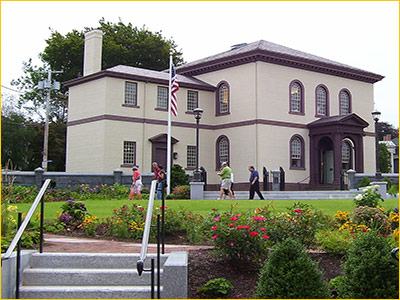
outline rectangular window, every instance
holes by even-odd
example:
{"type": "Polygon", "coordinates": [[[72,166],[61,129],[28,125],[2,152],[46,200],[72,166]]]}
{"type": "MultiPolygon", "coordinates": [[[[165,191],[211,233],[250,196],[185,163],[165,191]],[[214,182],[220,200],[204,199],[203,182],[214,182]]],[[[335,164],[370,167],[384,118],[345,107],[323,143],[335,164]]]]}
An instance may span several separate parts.
{"type": "Polygon", "coordinates": [[[160,109],[168,109],[168,88],[166,87],[160,87],[159,85],[157,93],[157,108],[160,109]]]}
{"type": "Polygon", "coordinates": [[[195,168],[196,166],[196,146],[187,146],[187,168],[195,168]]]}
{"type": "Polygon", "coordinates": [[[129,82],[125,82],[125,104],[137,106],[137,83],[129,82]]]}
{"type": "Polygon", "coordinates": [[[194,109],[198,107],[198,93],[199,92],[195,91],[188,90],[187,95],[187,111],[193,111],[194,109]]]}
{"type": "Polygon", "coordinates": [[[132,164],[132,165],[136,164],[136,142],[132,141],[124,141],[123,158],[123,164],[132,164]]]}

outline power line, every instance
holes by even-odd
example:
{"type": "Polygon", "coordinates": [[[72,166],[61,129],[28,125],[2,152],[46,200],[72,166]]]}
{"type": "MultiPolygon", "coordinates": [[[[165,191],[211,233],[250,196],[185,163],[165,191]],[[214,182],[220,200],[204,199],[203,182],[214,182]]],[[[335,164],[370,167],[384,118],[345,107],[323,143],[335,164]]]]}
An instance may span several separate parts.
{"type": "Polygon", "coordinates": [[[16,92],[22,94],[24,94],[24,92],[20,91],[7,87],[3,85],[1,85],[1,87],[11,91],[16,92]]]}

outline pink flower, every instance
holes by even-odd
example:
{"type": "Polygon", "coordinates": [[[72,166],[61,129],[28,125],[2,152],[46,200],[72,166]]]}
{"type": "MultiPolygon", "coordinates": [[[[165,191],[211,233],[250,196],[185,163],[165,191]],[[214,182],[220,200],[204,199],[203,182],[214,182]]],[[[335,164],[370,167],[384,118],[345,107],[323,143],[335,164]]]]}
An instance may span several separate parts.
{"type": "Polygon", "coordinates": [[[246,229],[250,229],[250,226],[248,225],[244,225],[243,228],[246,229]]]}
{"type": "Polygon", "coordinates": [[[234,242],[230,242],[229,245],[232,246],[234,245],[234,242]]]}
{"type": "Polygon", "coordinates": [[[297,213],[301,213],[304,212],[300,209],[296,209],[295,212],[297,213]]]}
{"type": "Polygon", "coordinates": [[[218,221],[220,218],[221,217],[218,217],[214,218],[214,221],[218,221]]]}
{"type": "Polygon", "coordinates": [[[228,227],[233,228],[235,226],[233,224],[229,224],[228,227]]]}
{"type": "Polygon", "coordinates": [[[125,207],[121,207],[121,210],[125,210],[126,208],[125,207]]]}
{"type": "Polygon", "coordinates": [[[216,239],[218,236],[219,235],[214,235],[212,238],[212,239],[216,239]]]}
{"type": "Polygon", "coordinates": [[[261,228],[260,231],[266,231],[268,229],[264,228],[261,228]]]}
{"type": "Polygon", "coordinates": [[[265,218],[261,217],[255,216],[252,218],[255,220],[265,221],[265,218]]]}
{"type": "Polygon", "coordinates": [[[235,298],[239,298],[243,296],[241,293],[237,295],[236,294],[235,298]]]}
{"type": "Polygon", "coordinates": [[[230,218],[232,221],[237,221],[238,219],[238,218],[234,216],[230,218]]]}
{"type": "Polygon", "coordinates": [[[139,208],[140,211],[143,211],[145,209],[143,208],[139,208]]]}
{"type": "Polygon", "coordinates": [[[269,239],[271,237],[267,235],[266,235],[261,236],[265,239],[269,239]]]}
{"type": "Polygon", "coordinates": [[[252,232],[250,232],[250,236],[252,236],[253,237],[258,235],[258,232],[254,231],[252,232]]]}
{"type": "Polygon", "coordinates": [[[216,225],[212,227],[211,230],[216,230],[217,229],[217,225],[216,225]]]}
{"type": "Polygon", "coordinates": [[[243,225],[240,225],[236,228],[238,229],[242,229],[243,227],[243,225]]]}

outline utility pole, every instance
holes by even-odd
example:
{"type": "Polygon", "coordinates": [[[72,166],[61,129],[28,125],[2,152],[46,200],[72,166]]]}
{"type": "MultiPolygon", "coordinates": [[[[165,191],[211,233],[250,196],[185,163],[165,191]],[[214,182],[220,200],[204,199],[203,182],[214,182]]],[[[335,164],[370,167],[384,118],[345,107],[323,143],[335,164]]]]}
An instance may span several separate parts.
{"type": "Polygon", "coordinates": [[[52,77],[52,73],[61,73],[64,71],[55,71],[49,70],[47,71],[43,71],[40,73],[47,73],[48,75],[47,79],[43,80],[44,81],[39,81],[38,85],[38,89],[41,90],[45,90],[47,91],[46,102],[46,109],[45,120],[44,133],[43,154],[42,165],[42,169],[47,172],[48,160],[48,145],[49,123],[49,105],[51,94],[51,90],[59,90],[60,88],[60,83],[56,81],[52,82],[51,77],[52,77]]]}

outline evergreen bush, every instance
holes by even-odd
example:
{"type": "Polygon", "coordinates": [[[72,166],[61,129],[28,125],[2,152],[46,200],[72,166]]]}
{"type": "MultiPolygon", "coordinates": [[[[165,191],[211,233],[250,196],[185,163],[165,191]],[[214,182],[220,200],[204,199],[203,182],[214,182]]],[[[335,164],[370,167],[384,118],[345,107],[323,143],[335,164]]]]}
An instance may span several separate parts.
{"type": "Polygon", "coordinates": [[[173,190],[176,186],[183,185],[187,185],[189,181],[189,175],[185,173],[184,169],[180,165],[176,164],[174,164],[171,169],[171,190],[173,190]]]}
{"type": "Polygon", "coordinates": [[[370,185],[371,181],[368,177],[363,177],[363,178],[359,184],[358,183],[358,187],[365,187],[370,185]]]}
{"type": "Polygon", "coordinates": [[[302,244],[290,238],[278,244],[273,248],[272,252],[260,272],[257,290],[255,294],[255,298],[266,299],[323,299],[330,298],[330,293],[327,285],[323,280],[321,271],[317,268],[317,263],[312,260],[304,250],[302,244]]]}
{"type": "Polygon", "coordinates": [[[353,246],[348,252],[348,256],[346,261],[343,265],[344,277],[338,285],[338,293],[340,298],[355,299],[399,299],[399,267],[398,262],[391,257],[391,251],[392,249],[388,240],[374,231],[371,231],[361,235],[354,241],[353,246]]]}

